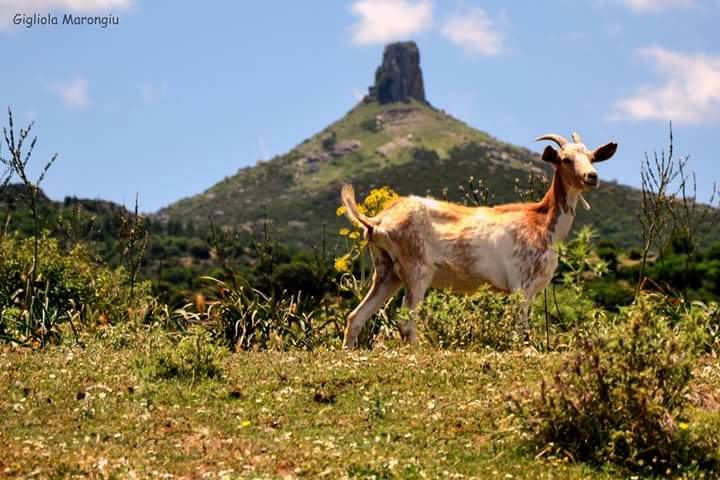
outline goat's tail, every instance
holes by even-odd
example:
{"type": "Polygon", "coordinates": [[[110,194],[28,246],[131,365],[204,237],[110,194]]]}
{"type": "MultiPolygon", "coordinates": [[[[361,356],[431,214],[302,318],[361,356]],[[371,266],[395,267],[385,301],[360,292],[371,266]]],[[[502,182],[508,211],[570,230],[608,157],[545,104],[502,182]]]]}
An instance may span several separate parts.
{"type": "Polygon", "coordinates": [[[346,209],[346,215],[352,222],[363,227],[369,237],[371,235],[374,228],[377,224],[374,220],[366,216],[359,211],[356,201],[353,187],[349,184],[344,184],[341,190],[341,200],[346,209]]]}

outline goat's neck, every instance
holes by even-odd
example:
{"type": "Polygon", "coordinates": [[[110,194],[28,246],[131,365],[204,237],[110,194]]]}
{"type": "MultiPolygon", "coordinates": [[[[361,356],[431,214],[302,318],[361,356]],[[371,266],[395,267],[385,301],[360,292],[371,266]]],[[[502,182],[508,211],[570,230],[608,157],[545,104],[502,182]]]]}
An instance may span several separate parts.
{"type": "Polygon", "coordinates": [[[545,224],[547,240],[551,245],[564,240],[568,235],[575,217],[576,207],[580,191],[574,188],[569,188],[563,180],[559,172],[556,171],[551,184],[543,199],[540,203],[540,210],[546,215],[545,224]]]}

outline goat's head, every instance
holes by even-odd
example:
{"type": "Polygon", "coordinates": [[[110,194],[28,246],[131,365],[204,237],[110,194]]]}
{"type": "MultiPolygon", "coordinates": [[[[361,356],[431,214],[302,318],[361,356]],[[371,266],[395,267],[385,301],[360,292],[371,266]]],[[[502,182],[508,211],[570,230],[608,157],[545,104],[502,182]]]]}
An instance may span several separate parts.
{"type": "Polygon", "coordinates": [[[538,137],[535,141],[546,140],[553,141],[560,147],[559,151],[551,146],[547,146],[542,155],[542,160],[553,164],[567,187],[581,191],[589,191],[599,186],[598,175],[593,163],[607,160],[613,156],[617,148],[617,143],[610,142],[591,151],[585,146],[577,133],[572,133],[572,143],[558,134],[548,134],[538,137]]]}

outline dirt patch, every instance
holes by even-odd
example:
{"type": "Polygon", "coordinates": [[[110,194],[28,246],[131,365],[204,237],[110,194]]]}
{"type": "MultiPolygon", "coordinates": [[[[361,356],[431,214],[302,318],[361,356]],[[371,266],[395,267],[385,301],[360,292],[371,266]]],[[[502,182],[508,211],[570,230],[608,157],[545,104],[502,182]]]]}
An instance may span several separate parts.
{"type": "Polygon", "coordinates": [[[406,137],[401,137],[401,138],[393,140],[384,144],[376,149],[376,152],[382,156],[386,157],[399,150],[409,149],[409,148],[413,147],[412,141],[406,137]]]}

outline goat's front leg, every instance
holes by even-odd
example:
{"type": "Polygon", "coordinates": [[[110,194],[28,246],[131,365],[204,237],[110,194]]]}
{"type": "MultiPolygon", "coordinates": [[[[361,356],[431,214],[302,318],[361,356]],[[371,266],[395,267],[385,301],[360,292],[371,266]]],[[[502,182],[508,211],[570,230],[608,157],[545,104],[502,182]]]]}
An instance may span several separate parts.
{"type": "Polygon", "coordinates": [[[517,326],[518,332],[523,340],[524,341],[528,341],[530,337],[529,332],[529,318],[532,301],[534,296],[530,296],[528,292],[523,292],[524,297],[521,304],[521,309],[519,321],[517,326]]]}
{"type": "Polygon", "coordinates": [[[545,277],[540,278],[535,282],[526,288],[520,290],[523,294],[523,299],[521,305],[521,312],[518,325],[518,332],[525,342],[530,339],[530,334],[529,319],[533,302],[537,294],[541,292],[547,287],[553,277],[550,275],[545,277]]]}
{"type": "Polygon", "coordinates": [[[529,318],[531,311],[533,301],[537,294],[542,292],[550,284],[557,266],[557,254],[553,251],[549,251],[545,256],[545,267],[543,271],[535,280],[521,286],[521,290],[524,294],[524,298],[521,307],[521,313],[520,322],[518,326],[520,334],[525,341],[528,341],[530,336],[529,322],[529,318]]]}
{"type": "Polygon", "coordinates": [[[529,318],[531,303],[534,297],[533,285],[530,283],[522,282],[518,281],[517,283],[511,285],[510,291],[514,293],[519,293],[523,296],[520,300],[520,308],[519,317],[517,318],[516,329],[517,334],[525,341],[529,340],[529,318]]]}

